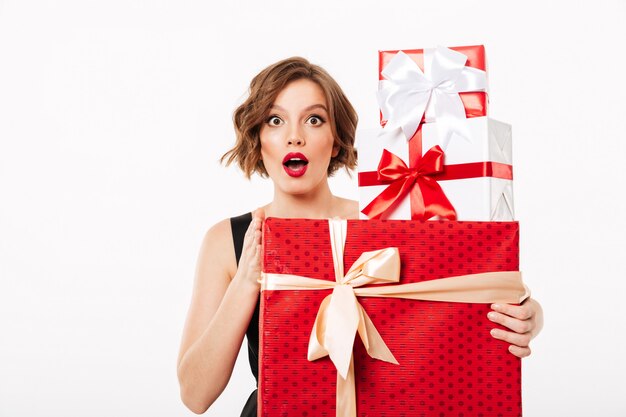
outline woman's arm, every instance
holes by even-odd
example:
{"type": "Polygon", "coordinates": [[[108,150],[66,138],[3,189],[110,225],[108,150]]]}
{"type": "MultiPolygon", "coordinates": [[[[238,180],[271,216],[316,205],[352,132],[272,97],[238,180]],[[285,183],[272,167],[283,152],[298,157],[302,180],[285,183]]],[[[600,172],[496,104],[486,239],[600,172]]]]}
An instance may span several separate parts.
{"type": "Polygon", "coordinates": [[[529,298],[519,306],[507,304],[494,304],[491,306],[494,311],[488,312],[488,317],[491,321],[503,325],[513,331],[507,331],[499,329],[492,329],[491,333],[493,337],[510,343],[509,350],[512,354],[521,358],[529,356],[531,352],[529,345],[530,341],[542,330],[543,324],[543,311],[541,306],[536,300],[529,298]]]}
{"type": "Polygon", "coordinates": [[[182,401],[192,411],[197,414],[204,413],[222,392],[229,380],[247,328],[255,308],[259,292],[261,244],[261,220],[256,218],[251,223],[245,235],[242,253],[238,269],[236,266],[231,229],[229,220],[222,221],[209,230],[204,237],[197,264],[195,281],[192,298],[185,325],[178,360],[178,375],[182,401]]]}

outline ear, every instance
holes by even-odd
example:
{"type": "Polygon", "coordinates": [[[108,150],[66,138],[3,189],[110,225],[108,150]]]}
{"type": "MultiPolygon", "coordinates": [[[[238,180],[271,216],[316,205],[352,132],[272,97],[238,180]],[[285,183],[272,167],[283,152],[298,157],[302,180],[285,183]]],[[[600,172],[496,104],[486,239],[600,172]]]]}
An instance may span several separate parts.
{"type": "Polygon", "coordinates": [[[335,144],[333,147],[331,155],[333,158],[337,157],[339,153],[340,147],[338,144],[335,144]]]}

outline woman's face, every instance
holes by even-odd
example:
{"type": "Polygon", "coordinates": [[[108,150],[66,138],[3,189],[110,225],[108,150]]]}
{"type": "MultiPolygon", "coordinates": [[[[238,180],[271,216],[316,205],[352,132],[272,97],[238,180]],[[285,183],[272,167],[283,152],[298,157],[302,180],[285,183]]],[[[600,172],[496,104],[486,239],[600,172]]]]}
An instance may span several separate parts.
{"type": "Polygon", "coordinates": [[[279,190],[296,195],[310,193],[327,181],[327,171],[331,157],[336,156],[339,148],[333,146],[334,140],[329,120],[327,100],[319,85],[309,79],[301,79],[289,83],[278,95],[271,108],[268,116],[260,131],[261,155],[265,168],[279,190]]]}

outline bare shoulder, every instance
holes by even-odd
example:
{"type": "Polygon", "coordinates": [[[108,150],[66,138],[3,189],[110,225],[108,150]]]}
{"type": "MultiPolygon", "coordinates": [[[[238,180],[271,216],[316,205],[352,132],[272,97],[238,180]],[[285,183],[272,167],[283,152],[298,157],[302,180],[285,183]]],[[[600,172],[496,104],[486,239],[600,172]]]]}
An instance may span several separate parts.
{"type": "Polygon", "coordinates": [[[224,219],[211,227],[205,234],[202,243],[198,260],[198,272],[205,267],[209,267],[223,271],[229,278],[233,277],[236,270],[236,263],[230,219],[224,219]]]}
{"type": "Polygon", "coordinates": [[[358,201],[337,197],[336,196],[338,204],[337,203],[338,211],[337,216],[342,218],[349,219],[359,219],[359,205],[358,201]]]}

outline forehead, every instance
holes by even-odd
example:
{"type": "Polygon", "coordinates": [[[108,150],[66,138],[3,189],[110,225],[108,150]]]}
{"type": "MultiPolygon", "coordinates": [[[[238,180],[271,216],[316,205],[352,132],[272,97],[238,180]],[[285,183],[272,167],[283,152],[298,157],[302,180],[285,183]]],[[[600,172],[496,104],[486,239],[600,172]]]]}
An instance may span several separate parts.
{"type": "Polygon", "coordinates": [[[289,82],[277,96],[273,104],[289,110],[297,110],[306,108],[312,105],[322,105],[327,108],[327,101],[323,90],[317,83],[308,79],[301,79],[289,82]]]}

